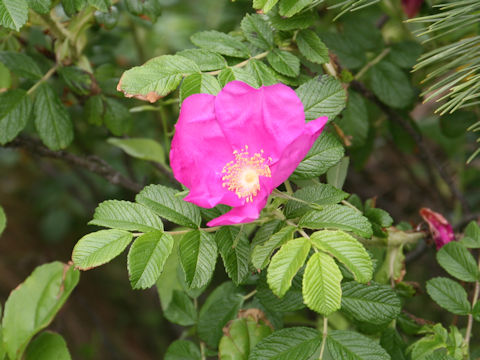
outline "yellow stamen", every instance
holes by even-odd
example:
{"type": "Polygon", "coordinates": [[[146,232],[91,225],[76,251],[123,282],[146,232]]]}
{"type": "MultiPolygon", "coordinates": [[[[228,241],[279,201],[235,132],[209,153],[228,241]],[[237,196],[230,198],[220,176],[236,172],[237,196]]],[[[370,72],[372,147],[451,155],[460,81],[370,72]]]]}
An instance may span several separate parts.
{"type": "Polygon", "coordinates": [[[271,160],[270,158],[266,159],[263,155],[263,150],[250,156],[248,150],[248,145],[239,151],[235,150],[233,153],[235,159],[226,164],[221,172],[226,175],[222,176],[223,186],[236,193],[239,198],[245,198],[246,202],[252,202],[254,195],[255,197],[260,189],[259,176],[271,177],[271,172],[268,164],[271,160]]]}

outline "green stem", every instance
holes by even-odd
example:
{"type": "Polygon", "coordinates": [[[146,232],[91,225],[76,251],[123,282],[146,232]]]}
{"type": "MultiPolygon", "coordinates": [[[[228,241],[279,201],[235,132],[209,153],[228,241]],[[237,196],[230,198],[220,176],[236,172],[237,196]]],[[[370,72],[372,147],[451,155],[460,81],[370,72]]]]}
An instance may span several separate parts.
{"type": "Polygon", "coordinates": [[[328,334],[328,317],[325,316],[323,319],[323,326],[322,341],[319,358],[319,360],[322,360],[323,358],[324,351],[326,342],[326,338],[328,334]]]}
{"type": "MultiPolygon", "coordinates": [[[[232,67],[239,68],[246,66],[250,60],[254,59],[258,60],[263,58],[267,56],[269,52],[270,51],[266,51],[266,52],[261,53],[235,65],[232,67]]],[[[216,71],[208,72],[205,74],[213,75],[217,75],[223,70],[218,70],[216,71]]]]}
{"type": "Polygon", "coordinates": [[[27,95],[29,95],[33,93],[41,84],[49,79],[57,70],[59,66],[57,63],[56,65],[49,70],[42,78],[38,81],[27,91],[27,95]]]}
{"type": "Polygon", "coordinates": [[[256,294],[258,290],[256,289],[252,291],[243,297],[243,301],[245,301],[252,297],[256,294]]]}
{"type": "Polygon", "coordinates": [[[355,76],[354,78],[355,80],[359,80],[370,68],[379,62],[390,52],[391,48],[386,48],[375,58],[371,61],[366,64],[355,76]]]}
{"type": "MultiPolygon", "coordinates": [[[[464,341],[468,349],[471,336],[471,334],[473,323],[473,316],[470,312],[470,314],[468,314],[468,321],[465,336],[464,341]]],[[[477,280],[475,284],[474,292],[472,302],[472,308],[477,302],[479,297],[480,291],[480,282],[477,280]]],[[[479,254],[478,265],[479,270],[480,268],[480,256],[479,254]]]]}
{"type": "Polygon", "coordinates": [[[285,180],[284,184],[286,188],[288,194],[293,194],[293,190],[291,185],[288,179],[286,180],[285,180]]]}

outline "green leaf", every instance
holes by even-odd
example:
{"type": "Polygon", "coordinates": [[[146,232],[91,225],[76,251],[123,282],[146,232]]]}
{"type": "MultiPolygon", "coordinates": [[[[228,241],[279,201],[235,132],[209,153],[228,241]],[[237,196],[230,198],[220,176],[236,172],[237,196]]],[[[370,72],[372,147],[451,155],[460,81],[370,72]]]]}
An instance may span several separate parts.
{"type": "Polygon", "coordinates": [[[92,87],[92,78],[90,74],[86,71],[77,67],[73,66],[66,67],[60,67],[57,72],[60,74],[64,81],[71,90],[75,93],[79,95],[87,95],[91,93],[92,87]]]}
{"type": "Polygon", "coordinates": [[[201,48],[215,52],[220,54],[234,57],[247,58],[250,54],[247,46],[237,39],[227,34],[213,30],[207,31],[199,32],[191,36],[192,43],[201,48]]]}
{"type": "Polygon", "coordinates": [[[333,259],[327,254],[321,252],[317,252],[311,256],[307,264],[303,279],[303,296],[305,304],[311,309],[325,316],[327,316],[341,308],[340,307],[342,292],[341,285],[342,275],[340,270],[333,259]]]}
{"type": "Polygon", "coordinates": [[[383,330],[380,340],[380,345],[388,352],[392,359],[397,360],[407,360],[405,353],[406,345],[400,335],[396,330],[391,328],[386,328],[388,329],[383,330]]]}
{"type": "Polygon", "coordinates": [[[186,57],[177,55],[164,55],[152,59],[141,66],[135,67],[125,72],[120,79],[117,90],[123,91],[126,97],[134,97],[143,100],[154,102],[168,94],[177,88],[183,76],[200,72],[200,69],[196,63],[186,57]]]}
{"type": "Polygon", "coordinates": [[[365,101],[361,95],[354,91],[349,91],[348,101],[347,106],[343,112],[342,117],[337,119],[336,123],[342,130],[347,137],[351,142],[353,147],[363,146],[367,140],[370,124],[369,125],[368,113],[365,101]]]}
{"type": "Polygon", "coordinates": [[[52,5],[51,0],[27,0],[28,4],[28,6],[34,10],[34,11],[39,13],[42,14],[46,14],[49,12],[52,5]]]}
{"type": "Polygon", "coordinates": [[[73,15],[77,12],[82,10],[86,5],[86,0],[61,0],[62,6],[65,12],[68,16],[72,16],[73,15]]]}
{"type": "Polygon", "coordinates": [[[132,118],[130,113],[128,109],[119,101],[115,99],[111,98],[105,98],[105,105],[104,122],[106,127],[111,131],[114,136],[120,136],[128,133],[131,127],[132,118]]]}
{"type": "Polygon", "coordinates": [[[279,8],[279,12],[281,16],[290,17],[294,15],[302,10],[307,6],[313,3],[313,0],[280,0],[279,8]]]}
{"type": "Polygon", "coordinates": [[[470,111],[458,111],[458,110],[451,114],[446,114],[440,117],[439,121],[442,134],[450,138],[457,138],[462,136],[466,133],[468,128],[474,124],[477,120],[476,114],[470,111]]]}
{"type": "Polygon", "coordinates": [[[326,342],[327,348],[332,358],[332,359],[353,360],[390,360],[390,357],[386,351],[375,341],[367,337],[356,332],[343,330],[333,330],[328,333],[326,342]]]}
{"type": "Polygon", "coordinates": [[[329,205],[320,210],[313,210],[308,212],[300,219],[299,226],[313,229],[334,228],[353,232],[365,238],[370,238],[373,234],[370,222],[358,211],[346,206],[338,205],[329,205]]]}
{"type": "Polygon", "coordinates": [[[258,88],[259,85],[256,79],[252,74],[252,73],[244,68],[231,67],[226,69],[222,70],[218,77],[218,79],[223,87],[228,83],[235,80],[243,81],[253,87],[258,88]]]}
{"type": "Polygon", "coordinates": [[[144,289],[149,288],[154,285],[162,272],[166,261],[172,250],[174,241],[172,237],[168,234],[160,231],[152,231],[137,238],[133,243],[128,254],[128,261],[127,265],[130,281],[133,289],[144,289]]]}
{"type": "Polygon", "coordinates": [[[479,280],[480,276],[475,260],[465,246],[457,242],[450,242],[443,246],[437,253],[436,257],[439,264],[451,275],[463,281],[474,282],[479,280]]]}
{"type": "Polygon", "coordinates": [[[132,234],[123,230],[111,229],[113,230],[102,230],[88,234],[81,238],[74,247],[72,255],[72,259],[76,267],[82,270],[85,270],[102,265],[110,261],[121,253],[128,245],[132,239],[132,234]]]}
{"type": "Polygon", "coordinates": [[[263,16],[259,14],[246,14],[246,15],[241,22],[241,28],[245,36],[249,42],[260,49],[267,50],[271,49],[274,45],[273,32],[270,26],[263,16]]]}
{"type": "Polygon", "coordinates": [[[259,60],[251,59],[248,63],[245,68],[248,72],[249,71],[256,80],[257,84],[261,85],[266,86],[272,85],[278,83],[275,72],[265,64],[259,60]]]}
{"type": "Polygon", "coordinates": [[[465,229],[464,233],[464,237],[462,238],[460,242],[465,246],[468,248],[480,248],[480,227],[476,221],[471,221],[467,226],[465,229]]]}
{"type": "Polygon", "coordinates": [[[93,6],[99,10],[103,12],[108,12],[111,5],[111,4],[110,0],[87,0],[90,5],[93,6]]]}
{"type": "Polygon", "coordinates": [[[191,231],[184,235],[180,241],[179,248],[180,259],[185,275],[186,284],[191,288],[200,288],[206,285],[212,277],[216,262],[217,256],[217,245],[214,238],[211,234],[201,231],[191,231]]]}
{"type": "Polygon", "coordinates": [[[269,14],[269,19],[273,27],[278,30],[285,31],[303,29],[310,27],[315,21],[317,17],[313,11],[307,11],[300,13],[288,18],[282,17],[277,11],[273,11],[269,14]]]}
{"type": "Polygon", "coordinates": [[[206,74],[193,74],[186,77],[183,81],[180,87],[180,99],[182,103],[189,95],[195,94],[200,94],[198,93],[207,94],[211,94],[216,95],[221,89],[220,85],[216,77],[206,74]]]}
{"type": "Polygon", "coordinates": [[[259,342],[250,355],[248,360],[301,360],[312,359],[313,354],[316,354],[321,344],[321,340],[320,335],[317,330],[305,327],[292,327],[276,331],[259,342]]]}
{"type": "Polygon", "coordinates": [[[297,33],[296,41],[299,49],[302,55],[310,61],[316,63],[321,64],[328,63],[330,60],[328,50],[325,44],[321,40],[313,31],[309,30],[302,30],[297,33]]]}
{"type": "Polygon", "coordinates": [[[233,281],[237,285],[243,282],[249,273],[250,249],[250,245],[246,234],[242,228],[240,229],[236,227],[229,226],[225,226],[216,232],[215,239],[225,267],[227,274],[233,281]]]}
{"type": "Polygon", "coordinates": [[[262,272],[262,278],[257,288],[258,292],[255,296],[259,299],[260,303],[267,309],[275,313],[282,313],[296,311],[305,308],[302,292],[302,285],[303,273],[302,268],[293,279],[292,285],[282,298],[277,297],[270,289],[266,281],[266,276],[262,272]]]}
{"type": "Polygon", "coordinates": [[[197,64],[201,71],[212,71],[222,69],[226,67],[227,63],[225,59],[220,55],[214,52],[208,50],[200,49],[187,49],[179,52],[176,54],[185,57],[191,60],[197,64]]]}
{"type": "Polygon", "coordinates": [[[341,262],[351,271],[358,282],[364,283],[369,281],[372,279],[373,271],[373,266],[369,255],[361,243],[356,239],[350,235],[342,231],[322,230],[324,231],[317,231],[311,235],[311,240],[314,246],[321,250],[325,251],[331,254],[341,262]]]}
{"type": "Polygon", "coordinates": [[[190,341],[186,340],[177,340],[170,344],[165,354],[164,360],[200,360],[202,359],[200,350],[196,344],[190,341]]]}
{"type": "Polygon", "coordinates": [[[197,328],[197,333],[200,338],[205,341],[207,345],[213,348],[217,348],[220,340],[223,334],[222,331],[227,322],[235,318],[243,303],[243,296],[231,282],[227,282],[216,288],[208,297],[201,309],[199,313],[197,328]]]}
{"type": "Polygon", "coordinates": [[[19,31],[23,25],[27,22],[28,18],[28,3],[24,0],[0,0],[0,25],[13,30],[19,31]]]}
{"type": "Polygon", "coordinates": [[[66,148],[72,141],[74,136],[72,124],[69,113],[52,87],[48,83],[43,83],[36,91],[36,96],[34,106],[34,112],[35,126],[42,141],[46,146],[52,150],[57,150],[66,148]]]}
{"type": "Polygon", "coordinates": [[[390,106],[396,108],[404,108],[411,104],[414,98],[414,92],[409,80],[402,70],[393,64],[386,61],[383,61],[373,66],[370,70],[370,81],[371,87],[374,93],[381,101],[390,106]]]}
{"type": "Polygon", "coordinates": [[[327,183],[339,189],[343,187],[347,175],[349,163],[349,157],[343,157],[340,161],[328,170],[326,174],[327,179],[327,183]]]}
{"type": "Polygon", "coordinates": [[[12,359],[21,359],[26,346],[32,337],[41,330],[48,326],[67,299],[79,280],[79,272],[71,266],[58,262],[54,262],[37,267],[27,279],[14,290],[11,293],[5,304],[4,314],[2,323],[3,339],[8,355],[12,359]]]}
{"type": "Polygon", "coordinates": [[[292,195],[301,201],[289,200],[285,207],[285,215],[288,218],[293,218],[300,217],[313,207],[314,204],[321,205],[329,205],[336,204],[350,196],[347,193],[328,184],[317,184],[305,187],[297,191],[292,195]]]}
{"type": "Polygon", "coordinates": [[[2,234],[6,227],[7,221],[5,213],[2,207],[0,205],[0,235],[2,234]]]}
{"type": "Polygon", "coordinates": [[[60,334],[49,332],[43,332],[31,342],[26,350],[25,360],[71,360],[71,356],[67,347],[67,345],[64,339],[60,334]]]}
{"type": "Polygon", "coordinates": [[[282,297],[288,290],[292,284],[292,280],[301,267],[303,266],[311,247],[309,241],[305,238],[297,238],[286,242],[272,258],[268,268],[267,279],[269,286],[275,295],[282,297]]]}
{"type": "Polygon", "coordinates": [[[139,159],[156,162],[163,163],[165,162],[165,154],[162,146],[156,141],[152,139],[146,138],[130,138],[126,139],[118,138],[110,138],[106,141],[110,144],[120,148],[121,149],[131,156],[139,159]]]}
{"type": "Polygon", "coordinates": [[[14,139],[26,126],[31,114],[32,104],[30,99],[25,91],[20,89],[13,90],[9,90],[0,94],[0,144],[3,145],[14,139]]]}
{"type": "Polygon", "coordinates": [[[321,34],[321,38],[325,43],[331,52],[333,52],[337,57],[341,66],[349,70],[357,69],[365,65],[366,61],[365,50],[361,48],[354,37],[348,35],[330,32],[325,32],[321,34]]]}
{"type": "Polygon", "coordinates": [[[152,211],[143,205],[126,201],[116,200],[108,200],[99,204],[95,211],[93,220],[88,223],[91,225],[96,225],[110,228],[134,231],[147,232],[159,230],[159,231],[163,231],[163,225],[161,219],[152,211]]]}
{"type": "Polygon", "coordinates": [[[179,244],[178,239],[179,241],[180,236],[174,234],[174,243],[173,248],[164,266],[164,269],[159,278],[156,285],[157,291],[160,299],[160,303],[163,311],[167,309],[172,299],[174,290],[184,291],[185,290],[181,281],[180,276],[183,276],[180,265],[180,261],[178,252],[179,244]]]}
{"type": "Polygon", "coordinates": [[[450,312],[459,315],[468,315],[471,310],[471,306],[468,300],[467,294],[464,288],[457,282],[447,278],[437,277],[427,281],[426,289],[431,298],[439,305],[450,312]]]}
{"type": "Polygon", "coordinates": [[[185,201],[181,198],[176,196],[179,191],[160,185],[149,185],[142,190],[136,197],[137,202],[148,207],[162,217],[177,224],[188,227],[197,228],[201,222],[200,210],[194,205],[185,201]]]}
{"type": "Polygon", "coordinates": [[[104,104],[101,95],[95,95],[89,97],[85,103],[84,110],[85,118],[87,119],[88,123],[94,125],[98,126],[102,125],[103,121],[104,109],[104,104]]]}
{"type": "Polygon", "coordinates": [[[189,326],[194,325],[197,321],[197,315],[196,310],[192,301],[185,292],[176,290],[174,289],[172,298],[168,306],[164,311],[164,315],[167,319],[169,321],[179,325],[185,326],[189,326]]]}
{"type": "MultiPolygon", "coordinates": [[[[244,360],[248,359],[249,354],[258,342],[267,336],[271,334],[273,330],[260,319],[255,320],[252,315],[248,317],[236,319],[229,325],[224,336],[221,338],[219,346],[219,359],[244,360]]],[[[254,309],[252,309],[258,311],[260,310],[254,309]]]]}
{"type": "Polygon", "coordinates": [[[381,325],[391,321],[397,318],[401,311],[401,304],[400,300],[392,288],[386,285],[375,283],[371,283],[368,285],[351,281],[343,284],[342,289],[342,298],[341,300],[342,310],[358,321],[365,322],[377,325],[381,325]]]}
{"type": "Polygon", "coordinates": [[[418,43],[414,41],[403,41],[391,45],[391,50],[388,55],[388,60],[398,66],[405,69],[409,70],[416,64],[417,60],[423,52],[423,47],[418,43]]]}
{"type": "MultiPolygon", "coordinates": [[[[38,80],[44,75],[34,60],[30,57],[22,53],[18,53],[10,51],[0,51],[0,61],[11,71],[21,77],[26,78],[32,80],[38,80]]],[[[9,1],[18,1],[16,0],[6,0],[9,1]]]]}
{"type": "Polygon", "coordinates": [[[266,13],[270,11],[276,4],[279,0],[253,0],[253,7],[256,9],[262,9],[264,13],[266,13]]]}
{"type": "Polygon", "coordinates": [[[304,105],[306,120],[308,121],[316,119],[322,116],[326,116],[332,121],[343,109],[345,107],[346,99],[346,93],[340,82],[334,78],[328,75],[322,75],[303,84],[297,88],[296,92],[304,105]]]}
{"type": "Polygon", "coordinates": [[[294,77],[298,76],[300,72],[300,61],[298,57],[287,51],[275,49],[267,54],[267,59],[271,66],[277,71],[282,74],[287,76],[294,77]]]}
{"type": "Polygon", "coordinates": [[[262,269],[266,267],[274,250],[282,245],[288,241],[291,240],[296,229],[296,226],[286,226],[279,231],[274,234],[265,242],[254,247],[252,254],[252,262],[253,266],[258,269],[262,269]]]}
{"type": "Polygon", "coordinates": [[[343,156],[345,151],[342,145],[333,134],[327,133],[322,133],[317,139],[310,150],[291,176],[292,179],[309,179],[318,177],[328,171],[328,169],[338,163],[343,156]]]}
{"type": "Polygon", "coordinates": [[[4,91],[10,88],[12,84],[12,81],[10,71],[1,61],[0,63],[0,91],[4,91]]]}

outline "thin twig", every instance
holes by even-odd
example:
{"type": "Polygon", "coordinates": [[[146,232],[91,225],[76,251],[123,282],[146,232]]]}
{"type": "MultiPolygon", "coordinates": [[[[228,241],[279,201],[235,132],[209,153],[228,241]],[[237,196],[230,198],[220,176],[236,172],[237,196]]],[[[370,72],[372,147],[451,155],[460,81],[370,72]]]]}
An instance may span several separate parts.
{"type": "Polygon", "coordinates": [[[57,70],[59,66],[59,64],[57,64],[54,66],[39,80],[27,91],[27,95],[29,95],[33,93],[41,84],[49,79],[57,70]]]}
{"type": "Polygon", "coordinates": [[[326,340],[328,333],[328,317],[325,316],[323,319],[323,326],[322,341],[320,353],[319,358],[319,360],[322,360],[323,358],[324,350],[325,348],[326,340]]]}
{"type": "MultiPolygon", "coordinates": [[[[468,321],[465,336],[464,341],[468,348],[469,345],[473,323],[473,316],[470,312],[470,314],[468,314],[468,321]]],[[[472,308],[477,302],[479,297],[480,289],[480,282],[477,280],[475,284],[474,292],[472,302],[472,308]]],[[[480,270],[480,257],[479,255],[478,263],[478,267],[480,270]]]]}

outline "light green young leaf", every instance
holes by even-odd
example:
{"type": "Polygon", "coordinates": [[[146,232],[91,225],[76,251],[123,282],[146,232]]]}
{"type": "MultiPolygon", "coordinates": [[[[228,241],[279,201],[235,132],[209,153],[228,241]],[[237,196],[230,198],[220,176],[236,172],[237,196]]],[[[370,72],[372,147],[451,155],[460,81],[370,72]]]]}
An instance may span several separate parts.
{"type": "Polygon", "coordinates": [[[267,359],[276,360],[299,360],[312,359],[312,355],[316,354],[321,344],[321,338],[319,332],[315,329],[304,327],[292,327],[276,331],[259,342],[249,356],[248,360],[263,360],[267,359]]]}
{"type": "Polygon", "coordinates": [[[43,76],[42,72],[34,60],[30,57],[22,53],[18,53],[10,51],[0,51],[0,61],[9,69],[14,73],[21,77],[26,78],[32,80],[39,80],[43,76]]]}
{"type": "Polygon", "coordinates": [[[358,211],[346,206],[338,205],[329,205],[320,210],[313,210],[308,212],[300,219],[299,226],[313,229],[334,228],[353,232],[365,238],[370,238],[373,234],[371,225],[367,218],[366,218],[358,211]]]}
{"type": "Polygon", "coordinates": [[[90,5],[93,6],[99,10],[103,12],[108,12],[111,5],[111,1],[109,0],[87,0],[90,5]]]}
{"type": "Polygon", "coordinates": [[[288,241],[291,240],[296,229],[296,226],[287,226],[282,229],[274,234],[266,241],[258,245],[253,248],[252,257],[252,262],[253,266],[258,269],[262,269],[266,267],[274,250],[282,245],[288,241]]]}
{"type": "Polygon", "coordinates": [[[247,58],[250,54],[250,53],[246,45],[239,40],[227,34],[213,30],[207,31],[199,32],[191,36],[191,42],[201,48],[215,52],[220,54],[234,57],[247,58]]]}
{"type": "Polygon", "coordinates": [[[439,264],[451,275],[462,281],[473,282],[480,280],[480,275],[475,260],[472,255],[463,244],[454,241],[446,244],[438,251],[436,257],[439,264]]]}
{"type": "Polygon", "coordinates": [[[303,272],[301,268],[292,281],[292,285],[282,298],[277,297],[270,289],[266,281],[266,276],[262,273],[262,277],[257,288],[258,292],[255,296],[265,308],[274,313],[283,313],[295,311],[305,308],[302,292],[302,286],[303,272]]]}
{"type": "Polygon", "coordinates": [[[35,126],[42,141],[46,146],[52,150],[64,149],[70,144],[74,137],[73,126],[69,113],[52,87],[48,83],[43,83],[36,91],[34,107],[34,112],[35,126]]]}
{"type": "Polygon", "coordinates": [[[325,316],[327,316],[340,309],[342,294],[341,284],[342,276],[341,272],[332,257],[322,252],[317,252],[311,256],[307,264],[303,279],[303,296],[305,304],[311,309],[325,316]]]}
{"type": "Polygon", "coordinates": [[[253,0],[253,7],[256,9],[262,9],[264,13],[266,13],[270,11],[276,4],[279,0],[253,0]]]}
{"type": "Polygon", "coordinates": [[[94,217],[89,223],[91,225],[95,225],[117,229],[145,232],[156,231],[163,231],[163,224],[160,218],[150,209],[140,204],[119,200],[110,200],[100,203],[95,210],[94,217]]]}
{"type": "Polygon", "coordinates": [[[323,75],[301,85],[296,91],[304,106],[306,119],[308,121],[316,119],[322,116],[327,116],[331,121],[344,109],[346,102],[346,92],[339,81],[328,75],[323,75]]]}
{"type": "Polygon", "coordinates": [[[345,151],[341,143],[333,134],[323,132],[315,142],[310,150],[291,176],[292,179],[309,179],[318,177],[328,171],[328,169],[338,163],[343,156],[345,151]]]}
{"type": "Polygon", "coordinates": [[[197,321],[197,314],[196,310],[192,301],[184,291],[174,290],[172,298],[168,306],[164,311],[164,315],[168,321],[183,326],[189,326],[194,325],[197,321]]]}
{"type": "Polygon", "coordinates": [[[277,71],[282,74],[287,76],[294,77],[298,76],[300,72],[300,59],[288,51],[275,49],[267,54],[267,59],[271,66],[277,71]]]}
{"type": "Polygon", "coordinates": [[[150,60],[143,65],[135,67],[125,72],[118,83],[117,90],[123,91],[126,97],[132,97],[153,102],[175,90],[180,83],[182,77],[191,74],[200,72],[199,66],[191,60],[183,56],[175,55],[164,55],[150,60]]]}
{"type": "Polygon", "coordinates": [[[152,139],[146,138],[130,138],[126,139],[118,138],[110,138],[106,141],[110,144],[120,148],[121,149],[131,156],[139,159],[156,162],[163,163],[165,162],[165,154],[162,146],[156,141],[152,139]]]}
{"type": "Polygon", "coordinates": [[[30,343],[26,349],[25,360],[71,360],[71,356],[68,349],[66,342],[63,337],[59,334],[51,332],[43,332],[30,343]]]}
{"type": "Polygon", "coordinates": [[[272,85],[278,83],[275,72],[265,64],[259,60],[252,59],[248,63],[245,68],[249,72],[250,72],[255,79],[259,85],[267,86],[272,85]]]}
{"type": "Polygon", "coordinates": [[[164,360],[202,360],[201,354],[200,350],[196,344],[190,341],[186,340],[177,340],[170,344],[166,351],[164,360]]]}
{"type": "Polygon", "coordinates": [[[235,80],[239,80],[244,82],[248,84],[253,87],[258,88],[259,86],[257,79],[253,76],[251,72],[246,70],[245,68],[230,67],[221,71],[218,77],[218,79],[223,87],[228,83],[235,80]]]}
{"type": "Polygon", "coordinates": [[[216,95],[221,89],[220,85],[216,77],[206,74],[193,74],[186,77],[183,81],[180,87],[180,99],[182,103],[188,96],[194,94],[200,94],[198,93],[216,95]]]}
{"type": "Polygon", "coordinates": [[[233,281],[237,285],[243,282],[248,274],[249,270],[250,254],[250,245],[247,236],[243,230],[236,227],[229,226],[225,226],[216,232],[215,239],[225,267],[228,275],[233,281]]]}
{"type": "Polygon", "coordinates": [[[390,286],[374,283],[362,284],[352,281],[343,284],[342,289],[342,301],[341,299],[342,310],[355,319],[359,321],[377,325],[381,325],[389,322],[396,318],[401,313],[401,303],[399,298],[390,286]]]}
{"type": "Polygon", "coordinates": [[[464,233],[464,237],[461,239],[461,243],[467,247],[468,248],[480,248],[480,228],[479,224],[475,221],[471,221],[467,226],[465,229],[464,233]]]}
{"type": "Polygon", "coordinates": [[[313,3],[314,0],[280,0],[279,8],[279,12],[281,16],[290,17],[294,15],[302,10],[307,6],[313,3]]]}
{"type": "Polygon", "coordinates": [[[321,40],[313,31],[309,30],[300,30],[297,35],[296,40],[299,49],[302,55],[310,61],[316,63],[321,64],[328,63],[330,60],[328,50],[326,46],[321,40]]]}
{"type": "Polygon", "coordinates": [[[51,0],[27,0],[28,6],[34,10],[35,11],[41,14],[46,14],[49,12],[52,5],[51,0]]]}
{"type": "Polygon", "coordinates": [[[459,315],[468,315],[471,310],[471,306],[468,300],[467,294],[464,288],[457,282],[447,278],[437,277],[427,281],[426,289],[431,298],[439,305],[450,312],[459,315]]]}
{"type": "Polygon", "coordinates": [[[7,222],[6,216],[4,211],[2,207],[0,205],[0,237],[5,229],[7,222]]]}
{"type": "Polygon", "coordinates": [[[314,246],[321,250],[325,251],[331,254],[341,262],[351,271],[358,282],[365,283],[372,279],[373,271],[373,266],[370,257],[361,243],[350,235],[342,231],[322,230],[324,231],[317,231],[311,235],[311,240],[314,246]]]}
{"type": "Polygon", "coordinates": [[[222,329],[227,323],[229,321],[235,318],[243,303],[243,296],[235,286],[230,282],[226,282],[215,289],[208,297],[201,309],[199,313],[197,328],[197,334],[206,344],[212,348],[217,348],[220,340],[223,334],[222,329]]]}
{"type": "Polygon", "coordinates": [[[200,210],[194,205],[185,201],[180,197],[175,196],[179,191],[160,185],[149,185],[142,190],[136,197],[136,202],[144,205],[151,209],[162,217],[177,224],[188,227],[197,228],[201,222],[200,210]]]}
{"type": "Polygon", "coordinates": [[[37,267],[27,279],[14,290],[11,293],[5,304],[2,326],[3,339],[8,355],[12,359],[21,359],[26,346],[32,337],[41,330],[48,326],[67,299],[79,281],[79,272],[71,266],[58,262],[54,262],[37,267]]]}
{"type": "Polygon", "coordinates": [[[180,241],[179,248],[180,259],[185,275],[185,280],[188,287],[193,288],[200,288],[206,285],[210,280],[214,272],[217,256],[217,245],[212,234],[196,230],[198,231],[191,231],[184,235],[180,241]]]}
{"type": "Polygon", "coordinates": [[[0,94],[0,144],[3,145],[11,141],[24,129],[30,117],[32,109],[32,103],[26,92],[20,89],[15,89],[13,90],[9,90],[0,94]]]}
{"type": "Polygon", "coordinates": [[[267,281],[273,293],[279,297],[282,297],[288,290],[291,287],[292,281],[295,275],[304,264],[311,247],[310,242],[305,238],[297,238],[286,242],[272,258],[267,273],[267,281]]]}
{"type": "Polygon", "coordinates": [[[252,14],[254,15],[247,14],[241,22],[241,28],[247,40],[255,46],[263,50],[268,50],[272,48],[274,44],[273,32],[270,26],[263,16],[259,14],[252,14]]]}
{"type": "Polygon", "coordinates": [[[3,91],[10,88],[12,84],[12,79],[10,71],[1,61],[0,63],[0,89],[3,91]]]}
{"type": "Polygon", "coordinates": [[[129,132],[132,124],[132,118],[131,114],[126,106],[121,102],[115,99],[111,98],[105,98],[105,107],[104,116],[103,120],[106,127],[111,131],[113,135],[117,136],[121,136],[129,132]]]}
{"type": "Polygon", "coordinates": [[[83,270],[87,270],[104,264],[110,261],[121,253],[128,245],[132,239],[132,233],[122,230],[113,229],[111,230],[102,230],[92,233],[86,235],[79,240],[75,246],[72,253],[72,259],[76,268],[83,270]]]}
{"type": "Polygon", "coordinates": [[[129,251],[127,265],[130,281],[133,289],[144,289],[149,288],[154,285],[162,272],[166,261],[172,250],[174,241],[171,236],[160,231],[152,231],[138,237],[133,243],[129,251]]]}
{"type": "Polygon", "coordinates": [[[328,333],[326,345],[332,359],[353,360],[389,360],[391,359],[387,352],[375,341],[359,333],[353,331],[339,330],[333,330],[328,333]]]}
{"type": "Polygon", "coordinates": [[[0,0],[0,25],[13,30],[19,31],[23,25],[27,22],[28,18],[28,5],[26,0],[0,0]]]}
{"type": "Polygon", "coordinates": [[[212,71],[222,69],[226,67],[227,63],[225,59],[220,55],[214,52],[208,50],[202,49],[187,49],[179,52],[176,54],[185,57],[191,60],[197,64],[201,71],[212,71]]]}

